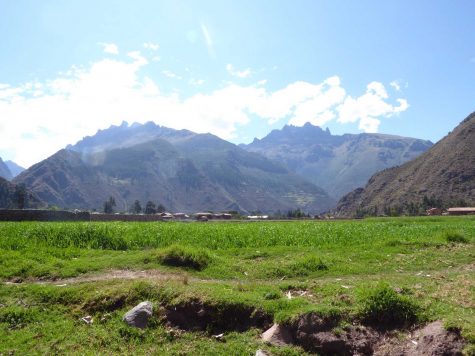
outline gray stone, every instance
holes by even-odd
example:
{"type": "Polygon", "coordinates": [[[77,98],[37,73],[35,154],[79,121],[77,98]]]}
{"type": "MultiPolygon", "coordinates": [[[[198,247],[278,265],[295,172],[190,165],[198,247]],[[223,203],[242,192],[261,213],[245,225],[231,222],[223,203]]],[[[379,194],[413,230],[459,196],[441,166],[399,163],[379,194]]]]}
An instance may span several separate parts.
{"type": "Polygon", "coordinates": [[[285,327],[278,324],[274,324],[273,326],[262,334],[262,340],[270,344],[277,346],[282,346],[292,344],[293,340],[292,336],[289,330],[285,327]]]}
{"type": "Polygon", "coordinates": [[[259,349],[256,352],[255,356],[270,356],[270,355],[267,351],[259,349]]]}
{"type": "Polygon", "coordinates": [[[142,302],[130,310],[124,315],[123,320],[130,326],[141,328],[145,328],[147,325],[149,319],[152,315],[153,310],[152,303],[148,301],[144,301],[146,302],[142,302]]]}

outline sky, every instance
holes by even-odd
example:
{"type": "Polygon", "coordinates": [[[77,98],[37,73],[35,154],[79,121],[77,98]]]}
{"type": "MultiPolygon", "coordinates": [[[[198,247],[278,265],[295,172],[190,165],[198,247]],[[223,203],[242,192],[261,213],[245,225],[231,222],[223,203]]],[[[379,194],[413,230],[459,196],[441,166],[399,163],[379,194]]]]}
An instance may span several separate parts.
{"type": "Polygon", "coordinates": [[[43,160],[65,146],[114,124],[153,121],[160,125],[203,133],[210,132],[234,143],[248,143],[286,125],[301,126],[307,122],[330,129],[333,134],[376,132],[428,139],[436,143],[475,109],[475,2],[468,0],[369,1],[365,0],[294,0],[290,1],[246,0],[235,1],[83,0],[79,1],[43,0],[0,0],[0,158],[10,159],[26,167],[43,160]]]}

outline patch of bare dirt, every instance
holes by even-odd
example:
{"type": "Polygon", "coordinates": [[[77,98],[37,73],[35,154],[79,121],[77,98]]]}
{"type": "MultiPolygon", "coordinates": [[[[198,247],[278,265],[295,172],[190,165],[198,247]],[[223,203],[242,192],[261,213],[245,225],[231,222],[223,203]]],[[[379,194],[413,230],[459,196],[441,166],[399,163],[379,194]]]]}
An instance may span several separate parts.
{"type": "Polygon", "coordinates": [[[235,331],[242,332],[254,327],[262,329],[269,327],[272,322],[272,316],[260,310],[253,307],[234,303],[219,305],[210,304],[199,300],[191,300],[175,305],[165,307],[164,313],[165,319],[168,325],[184,330],[195,331],[207,331],[213,333],[221,333],[227,331],[235,331]]]}
{"type": "Polygon", "coordinates": [[[309,313],[288,324],[282,325],[275,324],[262,335],[263,340],[276,346],[292,344],[298,345],[308,352],[323,355],[357,355],[400,356],[438,356],[461,355],[465,342],[458,332],[444,329],[442,322],[437,321],[412,331],[403,333],[395,331],[388,332],[380,331],[370,327],[359,325],[353,325],[338,329],[338,319],[324,318],[314,313],[309,313]]]}
{"type": "Polygon", "coordinates": [[[441,321],[435,321],[421,328],[415,330],[411,333],[401,340],[395,339],[390,340],[380,346],[375,355],[400,356],[455,356],[462,355],[462,351],[466,343],[457,331],[450,331],[445,329],[441,321]]]}

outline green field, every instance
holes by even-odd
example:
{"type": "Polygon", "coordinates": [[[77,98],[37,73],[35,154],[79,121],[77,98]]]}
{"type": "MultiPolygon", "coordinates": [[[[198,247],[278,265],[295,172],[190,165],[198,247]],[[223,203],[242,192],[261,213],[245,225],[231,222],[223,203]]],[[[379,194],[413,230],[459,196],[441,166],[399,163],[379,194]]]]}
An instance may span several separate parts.
{"type": "Polygon", "coordinates": [[[95,354],[100,353],[253,355],[257,349],[269,350],[275,355],[297,355],[305,352],[298,346],[274,347],[260,342],[260,328],[235,328],[231,320],[214,320],[202,331],[184,331],[166,324],[163,318],[163,309],[195,302],[215,308],[217,317],[229,319],[228,310],[248,319],[248,310],[259,309],[270,321],[286,322],[311,311],[338,319],[337,328],[367,319],[369,302],[374,291],[397,290],[400,298],[414,306],[413,324],[422,324],[432,320],[442,320],[447,327],[459,329],[468,342],[467,352],[475,351],[475,217],[422,217],[418,218],[387,218],[341,221],[163,223],[46,223],[40,222],[0,223],[0,355],[12,353],[66,353],[95,354]],[[126,311],[142,300],[153,301],[156,312],[146,330],[129,328],[121,319],[126,311]],[[90,314],[95,322],[90,326],[79,319],[90,314]],[[210,335],[224,330],[224,340],[217,340],[210,335]]]}

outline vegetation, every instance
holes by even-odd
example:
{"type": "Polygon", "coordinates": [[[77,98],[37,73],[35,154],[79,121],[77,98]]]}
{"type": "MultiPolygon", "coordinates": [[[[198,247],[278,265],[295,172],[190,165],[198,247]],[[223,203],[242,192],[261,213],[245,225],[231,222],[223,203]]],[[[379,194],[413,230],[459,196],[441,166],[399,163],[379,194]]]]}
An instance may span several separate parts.
{"type": "MultiPolygon", "coordinates": [[[[260,331],[251,320],[287,321],[310,312],[336,319],[335,330],[344,330],[345,326],[354,323],[402,328],[432,320],[441,320],[452,328],[460,329],[472,349],[475,342],[473,255],[475,238],[475,217],[419,217],[415,218],[386,218],[343,221],[227,222],[191,223],[157,222],[143,223],[88,223],[78,222],[56,223],[25,222],[19,223],[0,223],[0,277],[3,282],[0,286],[0,354],[36,352],[41,353],[69,353],[208,354],[252,354],[261,347],[277,355],[300,355],[305,353],[299,346],[278,348],[263,344],[259,338],[260,331]],[[167,324],[165,310],[186,310],[192,316],[193,305],[207,315],[209,329],[201,328],[197,331],[183,331],[167,324]],[[154,313],[149,328],[142,330],[130,329],[121,319],[125,312],[144,299],[154,304],[154,313]],[[89,315],[95,320],[89,325],[80,319],[89,315]],[[224,332],[222,342],[210,336],[224,332]],[[461,243],[451,236],[463,236],[466,243],[461,243]]],[[[189,320],[197,327],[200,321],[189,320]]]]}
{"type": "Polygon", "coordinates": [[[170,266],[191,268],[197,270],[201,270],[207,267],[211,260],[210,254],[204,249],[196,249],[184,247],[176,245],[172,245],[159,254],[159,260],[162,264],[170,266]]]}
{"type": "Polygon", "coordinates": [[[114,197],[111,196],[105,203],[104,201],[104,213],[109,214],[115,213],[114,212],[114,208],[116,205],[116,203],[114,197]]]}
{"type": "Polygon", "coordinates": [[[387,284],[382,284],[370,292],[366,297],[363,303],[360,315],[365,321],[375,324],[379,326],[392,327],[410,326],[420,320],[421,308],[412,298],[406,295],[399,294],[387,284]]]}

